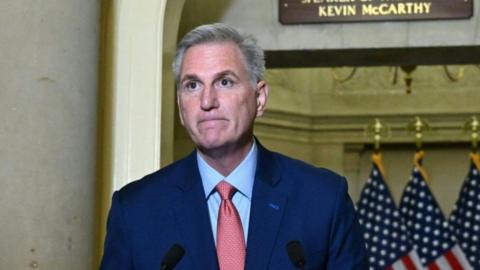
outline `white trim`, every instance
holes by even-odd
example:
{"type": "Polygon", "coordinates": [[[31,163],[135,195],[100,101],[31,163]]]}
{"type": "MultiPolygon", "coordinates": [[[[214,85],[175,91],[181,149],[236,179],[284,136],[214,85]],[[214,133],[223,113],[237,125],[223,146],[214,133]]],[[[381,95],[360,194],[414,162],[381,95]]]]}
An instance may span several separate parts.
{"type": "Polygon", "coordinates": [[[117,190],[126,184],[160,168],[160,141],[162,87],[162,50],[164,17],[167,0],[125,1],[120,0],[115,6],[114,39],[113,66],[112,84],[113,88],[112,117],[112,147],[111,151],[112,163],[112,191],[117,190]]]}

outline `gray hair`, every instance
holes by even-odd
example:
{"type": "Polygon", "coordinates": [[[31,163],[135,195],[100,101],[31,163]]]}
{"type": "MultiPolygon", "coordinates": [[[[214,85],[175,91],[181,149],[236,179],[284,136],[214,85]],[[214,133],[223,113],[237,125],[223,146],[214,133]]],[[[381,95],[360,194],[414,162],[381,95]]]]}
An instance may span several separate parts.
{"type": "Polygon", "coordinates": [[[182,63],[187,50],[191,47],[196,45],[208,43],[225,42],[233,42],[238,46],[245,60],[246,68],[252,82],[254,89],[258,81],[263,80],[263,76],[265,69],[265,62],[264,53],[261,47],[257,44],[257,40],[250,35],[241,34],[234,28],[222,23],[215,23],[200,26],[187,33],[178,45],[172,67],[175,78],[175,82],[178,90],[180,79],[180,75],[182,63]]]}

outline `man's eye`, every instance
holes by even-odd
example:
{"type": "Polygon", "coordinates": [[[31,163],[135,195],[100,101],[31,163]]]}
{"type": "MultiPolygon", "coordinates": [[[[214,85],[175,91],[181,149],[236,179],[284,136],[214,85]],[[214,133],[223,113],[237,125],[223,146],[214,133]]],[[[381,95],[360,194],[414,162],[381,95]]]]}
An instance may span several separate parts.
{"type": "Polygon", "coordinates": [[[183,87],[185,91],[186,90],[191,92],[192,91],[196,91],[200,88],[200,84],[196,81],[188,81],[190,82],[186,82],[183,87]]]}
{"type": "Polygon", "coordinates": [[[197,83],[195,82],[190,82],[187,84],[187,88],[191,89],[195,89],[197,87],[197,83]]]}
{"type": "Polygon", "coordinates": [[[229,87],[233,85],[233,81],[229,79],[221,79],[220,81],[220,85],[223,87],[229,87]]]}

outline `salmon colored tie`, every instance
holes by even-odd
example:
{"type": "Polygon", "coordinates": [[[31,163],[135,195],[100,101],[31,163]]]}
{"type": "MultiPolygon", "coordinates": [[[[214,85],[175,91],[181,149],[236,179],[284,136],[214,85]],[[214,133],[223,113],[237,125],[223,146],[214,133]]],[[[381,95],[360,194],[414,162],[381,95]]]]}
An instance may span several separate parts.
{"type": "Polygon", "coordinates": [[[220,206],[217,224],[217,253],[220,269],[221,270],[244,270],[246,251],[242,224],[238,213],[231,199],[236,190],[233,186],[222,180],[216,187],[217,192],[219,193],[222,200],[220,206]]]}

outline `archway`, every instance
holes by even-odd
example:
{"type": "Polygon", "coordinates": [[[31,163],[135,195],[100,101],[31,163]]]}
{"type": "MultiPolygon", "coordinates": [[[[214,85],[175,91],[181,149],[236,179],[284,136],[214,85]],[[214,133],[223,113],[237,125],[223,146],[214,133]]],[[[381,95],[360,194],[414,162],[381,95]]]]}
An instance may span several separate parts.
{"type": "Polygon", "coordinates": [[[102,0],[101,25],[99,100],[97,186],[97,220],[95,227],[98,232],[95,251],[97,268],[101,257],[106,230],[105,226],[112,192],[126,184],[173,161],[171,148],[173,137],[174,93],[170,65],[175,49],[181,12],[185,1],[177,0],[144,1],[140,3],[129,1],[116,1],[102,0]]]}

